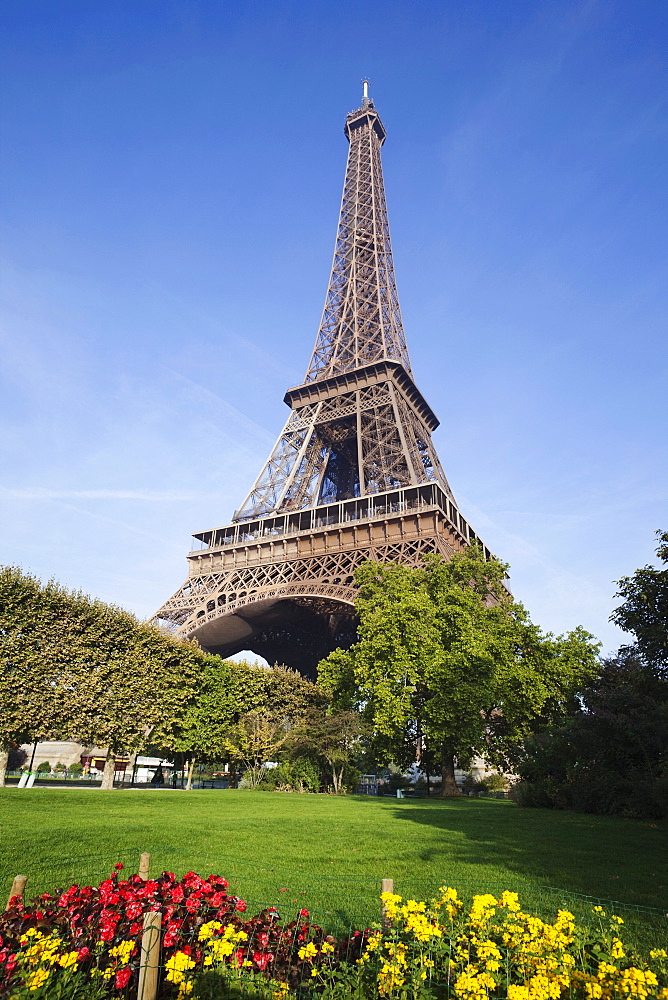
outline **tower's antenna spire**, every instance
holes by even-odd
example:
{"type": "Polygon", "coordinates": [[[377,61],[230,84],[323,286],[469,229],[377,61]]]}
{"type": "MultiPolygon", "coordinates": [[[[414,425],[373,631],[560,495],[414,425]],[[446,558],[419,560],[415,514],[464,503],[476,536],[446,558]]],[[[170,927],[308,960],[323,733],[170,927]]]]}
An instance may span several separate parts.
{"type": "Polygon", "coordinates": [[[369,85],[369,81],[367,77],[362,80],[363,88],[363,97],[362,106],[367,107],[370,102],[368,91],[369,85]]]}

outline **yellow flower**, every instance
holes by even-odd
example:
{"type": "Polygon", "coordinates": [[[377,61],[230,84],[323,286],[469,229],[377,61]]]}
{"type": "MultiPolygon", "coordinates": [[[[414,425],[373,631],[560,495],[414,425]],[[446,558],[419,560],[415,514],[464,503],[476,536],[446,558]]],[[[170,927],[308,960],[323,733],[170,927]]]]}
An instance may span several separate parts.
{"type": "Polygon", "coordinates": [[[48,979],[50,975],[50,970],[42,968],[40,968],[29,974],[26,980],[26,984],[31,991],[39,989],[48,979]]]}
{"type": "Polygon", "coordinates": [[[625,954],[621,940],[617,938],[612,938],[611,956],[616,959],[624,958],[625,954]]]}
{"type": "MultiPolygon", "coordinates": [[[[184,984],[185,976],[185,972],[195,967],[195,963],[186,953],[179,951],[166,962],[167,976],[167,980],[174,983],[184,984]]],[[[184,989],[183,992],[191,992],[184,989]]]]}
{"type": "Polygon", "coordinates": [[[217,931],[221,930],[223,925],[218,921],[214,920],[203,924],[199,929],[198,940],[203,941],[209,940],[217,931]]]}
{"type": "Polygon", "coordinates": [[[58,959],[58,964],[64,969],[70,968],[78,964],[79,957],[77,951],[71,951],[62,955],[58,959]]]}
{"type": "Polygon", "coordinates": [[[35,928],[31,926],[20,938],[20,944],[23,945],[27,944],[29,940],[33,937],[41,938],[43,937],[42,933],[35,928]]]}
{"type": "Polygon", "coordinates": [[[323,954],[330,954],[334,952],[334,946],[326,941],[322,943],[321,952],[323,954]]]}
{"type": "Polygon", "coordinates": [[[314,957],[318,954],[318,950],[316,946],[312,942],[308,942],[306,945],[299,949],[298,954],[299,959],[305,959],[309,960],[314,957]]]}
{"type": "Polygon", "coordinates": [[[495,897],[489,894],[474,895],[469,915],[469,922],[473,924],[478,924],[486,922],[494,914],[497,901],[495,897]]]}
{"type": "Polygon", "coordinates": [[[126,940],[121,942],[117,945],[109,949],[109,955],[117,958],[120,960],[120,964],[124,965],[128,963],[135,946],[135,942],[131,940],[126,940]]]}
{"type": "Polygon", "coordinates": [[[617,974],[619,970],[616,966],[610,964],[603,961],[599,963],[598,972],[597,974],[599,979],[605,978],[607,976],[613,975],[617,974]]]}
{"type": "Polygon", "coordinates": [[[508,891],[504,891],[499,901],[499,905],[504,907],[510,911],[513,912],[519,911],[520,908],[517,893],[508,891]]]}
{"type": "Polygon", "coordinates": [[[649,951],[650,958],[656,959],[659,958],[668,958],[668,952],[664,949],[655,949],[649,951]]]}
{"type": "Polygon", "coordinates": [[[210,944],[212,954],[214,958],[220,960],[231,955],[235,949],[234,944],[230,939],[213,939],[210,944]]]}

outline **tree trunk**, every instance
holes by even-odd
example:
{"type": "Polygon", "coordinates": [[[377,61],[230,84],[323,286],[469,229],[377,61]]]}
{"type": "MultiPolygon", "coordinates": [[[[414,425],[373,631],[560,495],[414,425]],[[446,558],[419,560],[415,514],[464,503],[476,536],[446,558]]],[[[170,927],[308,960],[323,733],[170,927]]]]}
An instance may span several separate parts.
{"type": "Polygon", "coordinates": [[[114,784],[116,756],[115,752],[109,749],[107,755],[104,767],[102,781],[100,787],[101,790],[113,790],[114,784]]]}
{"type": "Polygon", "coordinates": [[[439,793],[441,797],[451,797],[460,795],[460,792],[456,784],[455,777],[454,753],[444,748],[441,768],[442,776],[442,785],[439,793]]]}
{"type": "Polygon", "coordinates": [[[7,767],[8,757],[8,751],[4,750],[0,750],[0,787],[5,787],[5,776],[7,767]]]}
{"type": "Polygon", "coordinates": [[[192,757],[190,763],[190,765],[188,773],[188,777],[186,786],[186,790],[192,790],[193,774],[194,773],[195,759],[196,758],[192,757]]]}

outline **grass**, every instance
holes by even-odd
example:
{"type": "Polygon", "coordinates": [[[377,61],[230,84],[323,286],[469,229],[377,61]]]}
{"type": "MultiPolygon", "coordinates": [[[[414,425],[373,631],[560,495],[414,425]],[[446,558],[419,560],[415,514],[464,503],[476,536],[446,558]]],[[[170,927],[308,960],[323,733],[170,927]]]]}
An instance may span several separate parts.
{"type": "MultiPolygon", "coordinates": [[[[116,859],[135,872],[139,850],[151,851],[153,871],[220,873],[230,880],[231,891],[248,899],[250,905],[277,904],[284,909],[303,905],[332,925],[377,918],[380,879],[392,876],[396,892],[424,899],[445,881],[462,892],[516,890],[528,906],[553,913],[558,904],[588,912],[592,903],[567,897],[569,893],[622,902],[626,907],[668,909],[668,848],[665,826],[637,821],[553,811],[520,809],[510,802],[489,799],[441,801],[293,795],[236,791],[113,791],[36,788],[25,792],[14,789],[0,790],[0,889],[8,891],[13,874],[29,874],[28,896],[77,881],[95,881],[106,875],[116,859]]],[[[659,924],[659,941],[666,932],[659,916],[637,914],[638,918],[659,924]]]]}

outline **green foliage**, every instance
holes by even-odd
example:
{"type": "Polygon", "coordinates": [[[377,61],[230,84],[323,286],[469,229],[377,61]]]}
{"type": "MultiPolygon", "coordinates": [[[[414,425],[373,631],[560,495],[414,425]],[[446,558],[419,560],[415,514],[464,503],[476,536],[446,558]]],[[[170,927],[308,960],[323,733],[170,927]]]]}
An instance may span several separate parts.
{"type": "Polygon", "coordinates": [[[242,716],[235,725],[231,726],[223,742],[223,747],[232,759],[240,763],[245,771],[244,777],[245,787],[256,788],[262,781],[266,772],[265,764],[269,761],[274,761],[289,737],[289,729],[285,722],[277,722],[257,710],[242,716]]]}
{"type": "Polygon", "coordinates": [[[278,666],[268,669],[243,662],[222,661],[217,657],[205,657],[205,666],[199,680],[198,696],[187,709],[173,743],[173,749],[190,752],[199,758],[218,762],[230,759],[230,752],[226,747],[231,729],[252,712],[259,712],[270,723],[294,726],[310,711],[324,711],[327,701],[325,692],[293,670],[278,666]]]}
{"type": "Polygon", "coordinates": [[[266,790],[271,790],[303,793],[308,792],[315,793],[320,791],[321,783],[321,775],[319,767],[311,760],[303,757],[292,760],[286,760],[280,763],[278,767],[266,771],[264,778],[260,787],[266,790]]]}
{"type": "Polygon", "coordinates": [[[649,565],[635,571],[631,577],[623,577],[617,582],[619,587],[616,597],[623,598],[624,603],[613,611],[609,619],[625,631],[635,635],[638,651],[645,661],[661,671],[668,672],[668,532],[656,531],[660,542],[656,554],[665,566],[661,570],[649,565]]]}
{"type": "Polygon", "coordinates": [[[481,783],[484,791],[493,792],[502,792],[507,791],[509,786],[508,780],[502,773],[493,773],[486,776],[481,783]]]}
{"type": "Polygon", "coordinates": [[[44,774],[51,774],[51,764],[47,761],[43,761],[38,765],[37,769],[37,773],[44,774]]]}
{"type": "Polygon", "coordinates": [[[428,555],[419,570],[392,564],[366,563],[355,574],[360,593],[355,605],[360,621],[360,640],[347,652],[338,650],[319,665],[320,682],[332,692],[335,704],[358,704],[372,720],[379,740],[399,764],[415,760],[419,744],[425,766],[435,763],[443,768],[445,794],[454,792],[454,757],[463,767],[475,754],[506,767],[516,756],[535,719],[560,713],[564,703],[595,670],[598,645],[581,628],[559,638],[542,634],[521,605],[513,601],[503,585],[506,567],[495,560],[486,562],[479,547],[471,547],[447,561],[428,555]]]}
{"type": "Polygon", "coordinates": [[[331,783],[336,794],[344,792],[348,786],[345,779],[345,772],[363,752],[370,733],[367,725],[358,711],[352,710],[340,710],[326,714],[316,711],[309,713],[291,734],[290,743],[293,752],[313,753],[327,764],[331,778],[331,783]]]}
{"type": "Polygon", "coordinates": [[[69,773],[72,775],[80,775],[83,771],[83,765],[79,762],[75,762],[69,766],[69,773]]]}
{"type": "Polygon", "coordinates": [[[633,816],[656,816],[668,813],[664,790],[668,767],[668,680],[654,667],[646,663],[631,649],[625,648],[615,657],[604,660],[599,676],[584,688],[580,701],[569,717],[537,734],[527,742],[526,756],[519,768],[522,781],[512,794],[522,805],[576,809],[580,811],[633,816]]]}
{"type": "Polygon", "coordinates": [[[0,572],[0,700],[4,708],[0,720],[0,748],[14,742],[56,737],[109,747],[111,754],[119,750],[138,751],[150,741],[168,744],[189,702],[193,699],[206,657],[195,643],[176,641],[119,608],[91,599],[82,593],[70,592],[53,582],[45,584],[15,568],[5,567],[0,572]]]}

